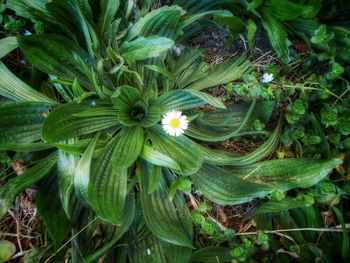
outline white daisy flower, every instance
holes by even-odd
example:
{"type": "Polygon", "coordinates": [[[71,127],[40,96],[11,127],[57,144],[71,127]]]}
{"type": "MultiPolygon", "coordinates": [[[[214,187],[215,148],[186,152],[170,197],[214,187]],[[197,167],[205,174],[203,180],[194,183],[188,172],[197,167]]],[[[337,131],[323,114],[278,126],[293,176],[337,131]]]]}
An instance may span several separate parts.
{"type": "Polygon", "coordinates": [[[272,73],[264,73],[262,77],[262,83],[268,83],[273,81],[274,79],[274,77],[272,73]]]}
{"type": "Polygon", "coordinates": [[[172,136],[179,136],[183,134],[184,132],[188,127],[188,122],[187,117],[186,115],[182,115],[181,111],[172,110],[163,115],[162,122],[163,130],[168,134],[172,136]]]}

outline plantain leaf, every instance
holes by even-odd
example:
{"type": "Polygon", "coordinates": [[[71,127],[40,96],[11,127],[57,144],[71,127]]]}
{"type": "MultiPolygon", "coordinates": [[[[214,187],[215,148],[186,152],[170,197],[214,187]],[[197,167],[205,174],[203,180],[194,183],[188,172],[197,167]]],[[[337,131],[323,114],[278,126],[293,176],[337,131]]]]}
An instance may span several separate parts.
{"type": "Polygon", "coordinates": [[[44,102],[47,103],[57,104],[57,102],[51,99],[37,91],[29,86],[24,82],[17,77],[0,61],[0,95],[13,100],[18,101],[44,102]]]}
{"type": "Polygon", "coordinates": [[[0,39],[0,59],[7,55],[9,53],[18,47],[17,37],[7,37],[5,38],[0,39]]]}
{"type": "Polygon", "coordinates": [[[103,40],[108,44],[108,42],[110,35],[112,31],[111,29],[111,25],[119,8],[120,4],[120,0],[101,0],[100,3],[100,7],[101,11],[100,11],[98,19],[98,24],[97,22],[99,32],[103,40]]]}
{"type": "Polygon", "coordinates": [[[88,25],[79,7],[79,6],[75,0],[68,0],[64,1],[56,0],[50,0],[46,5],[46,7],[49,12],[54,18],[56,23],[59,23],[74,35],[80,46],[84,48],[92,55],[93,55],[91,38],[88,25]]]}
{"type": "Polygon", "coordinates": [[[146,37],[140,37],[132,41],[128,42],[128,41],[124,42],[121,46],[121,52],[123,57],[130,62],[138,61],[141,60],[145,60],[149,58],[158,57],[168,50],[174,45],[174,41],[168,38],[155,36],[144,38],[146,37]]]}
{"type": "Polygon", "coordinates": [[[183,10],[178,6],[165,6],[154,10],[149,13],[144,17],[138,20],[131,28],[126,36],[126,40],[129,41],[133,39],[138,36],[149,36],[156,35],[164,37],[173,38],[176,32],[176,28],[182,14],[183,10]]]}
{"type": "Polygon", "coordinates": [[[59,149],[58,151],[57,174],[59,190],[59,196],[64,210],[67,216],[70,218],[72,217],[72,213],[74,213],[72,206],[72,202],[71,201],[73,197],[73,193],[74,175],[78,161],[78,157],[64,152],[59,149]]]}
{"type": "Polygon", "coordinates": [[[158,98],[156,102],[160,107],[161,111],[164,112],[171,110],[186,110],[191,109],[202,106],[206,104],[209,104],[213,106],[219,108],[224,109],[226,108],[222,101],[208,94],[199,91],[185,90],[175,90],[164,94],[158,98]]]}
{"type": "MultiPolygon", "coordinates": [[[[168,193],[168,183],[170,183],[174,176],[169,173],[160,175],[160,182],[156,190],[149,194],[150,184],[151,182],[150,177],[153,173],[154,166],[148,163],[141,161],[138,166],[137,171],[139,182],[141,186],[141,202],[143,210],[143,215],[147,225],[152,232],[161,239],[170,243],[181,246],[192,247],[192,224],[189,216],[189,212],[187,208],[184,204],[185,200],[181,194],[177,194],[172,201],[169,200],[168,193]]],[[[156,171],[161,172],[161,169],[156,171]]]]}
{"type": "Polygon", "coordinates": [[[230,249],[223,247],[207,247],[196,250],[194,253],[193,251],[191,262],[196,263],[213,263],[222,262],[222,263],[226,262],[228,263],[232,261],[232,257],[230,253],[230,249]]]}
{"type": "Polygon", "coordinates": [[[186,89],[195,90],[199,91],[205,89],[219,85],[226,84],[241,78],[251,67],[251,63],[246,59],[245,54],[237,58],[230,59],[216,66],[208,72],[204,78],[197,80],[187,86],[186,89]]]}
{"type": "Polygon", "coordinates": [[[70,229],[70,223],[64,210],[61,203],[59,196],[58,184],[58,180],[56,174],[52,174],[45,178],[40,186],[36,196],[36,206],[41,219],[42,219],[51,237],[54,242],[55,248],[57,250],[68,233],[70,229]]]}
{"type": "Polygon", "coordinates": [[[290,60],[289,53],[289,47],[290,41],[288,40],[286,31],[282,23],[275,18],[274,13],[268,10],[270,9],[263,8],[262,11],[264,15],[263,14],[262,20],[262,24],[264,28],[267,33],[269,40],[272,46],[278,57],[284,64],[288,64],[290,60]]]}
{"type": "Polygon", "coordinates": [[[109,241],[104,244],[103,246],[98,249],[94,249],[92,254],[82,260],[81,259],[81,263],[93,263],[110,250],[116,243],[129,229],[133,221],[133,219],[135,215],[135,199],[132,195],[128,195],[124,208],[122,215],[121,222],[119,226],[114,226],[113,232],[109,231],[112,232],[112,236],[109,241]]]}
{"type": "Polygon", "coordinates": [[[254,198],[260,197],[264,197],[274,189],[268,185],[259,184],[245,180],[219,167],[211,165],[204,164],[199,171],[195,173],[190,176],[194,184],[198,189],[202,193],[210,200],[219,204],[232,205],[238,204],[250,201],[254,198]]]}
{"type": "Polygon", "coordinates": [[[28,143],[36,141],[41,139],[41,134],[42,122],[44,121],[46,112],[50,109],[51,105],[47,103],[29,102],[17,102],[15,103],[11,103],[5,104],[0,107],[0,144],[15,143],[28,143]]]}
{"type": "Polygon", "coordinates": [[[38,34],[19,38],[18,39],[19,47],[29,61],[37,68],[41,71],[51,75],[54,75],[63,79],[73,81],[77,79],[79,83],[88,88],[93,87],[86,75],[84,70],[77,61],[76,56],[90,69],[95,67],[95,63],[88,53],[87,53],[73,41],[60,35],[44,34],[38,34]]]}
{"type": "Polygon", "coordinates": [[[115,113],[110,113],[110,115],[94,116],[93,112],[99,112],[107,109],[111,109],[111,105],[102,102],[94,101],[85,101],[79,104],[77,103],[71,103],[57,107],[53,112],[51,112],[43,124],[42,132],[42,136],[45,141],[49,143],[56,143],[62,140],[73,138],[81,135],[88,134],[118,125],[118,121],[115,113]],[[81,116],[82,112],[89,112],[88,116],[81,116]]]}
{"type": "MultiPolygon", "coordinates": [[[[307,5],[299,3],[293,3],[293,1],[285,0],[265,0],[264,3],[264,7],[268,8],[273,15],[279,20],[284,21],[288,21],[296,19],[298,17],[311,18],[315,15],[315,11],[316,9],[316,14],[319,8],[315,8],[311,5],[307,5]]],[[[321,2],[320,0],[316,0],[316,1],[321,2]]]]}
{"type": "Polygon", "coordinates": [[[250,181],[255,181],[272,186],[285,191],[294,188],[305,188],[313,186],[328,175],[337,165],[342,162],[338,159],[321,160],[307,159],[274,159],[276,160],[271,160],[237,168],[230,168],[231,172],[240,177],[250,181]]]}
{"type": "Polygon", "coordinates": [[[99,217],[113,224],[120,225],[126,197],[127,195],[127,181],[128,173],[127,168],[120,168],[113,165],[114,159],[114,152],[119,141],[117,136],[113,140],[108,143],[99,159],[96,162],[91,173],[90,178],[88,192],[88,200],[90,205],[99,217]]]}
{"type": "Polygon", "coordinates": [[[252,164],[265,158],[274,153],[275,150],[278,145],[281,132],[282,123],[280,120],[279,123],[275,130],[266,142],[262,144],[259,148],[248,154],[244,155],[239,155],[226,152],[220,151],[215,150],[201,146],[200,147],[204,154],[204,162],[210,164],[220,165],[241,166],[252,164]]]}
{"type": "Polygon", "coordinates": [[[288,198],[286,198],[282,200],[269,200],[268,202],[264,203],[257,208],[255,212],[255,216],[256,215],[267,213],[277,213],[290,210],[291,209],[300,208],[310,206],[305,202],[302,200],[295,200],[297,199],[286,197],[288,198]]]}
{"type": "Polygon", "coordinates": [[[192,174],[198,170],[201,166],[203,162],[203,154],[197,144],[189,139],[185,136],[174,137],[169,135],[165,133],[160,125],[156,125],[147,130],[147,132],[154,148],[163,154],[169,156],[173,160],[180,166],[181,170],[181,174],[186,175],[192,174]]]}
{"type": "Polygon", "coordinates": [[[22,17],[27,18],[33,21],[41,21],[41,19],[48,20],[52,20],[52,18],[46,8],[45,5],[49,0],[8,0],[7,3],[7,8],[11,9],[16,12],[17,15],[22,17]]]}
{"type": "Polygon", "coordinates": [[[77,197],[81,204],[83,204],[87,205],[88,193],[88,189],[90,173],[92,159],[93,153],[94,150],[98,139],[98,134],[90,143],[78,162],[74,173],[74,191],[77,197]]]}
{"type": "Polygon", "coordinates": [[[343,231],[342,241],[341,248],[342,257],[344,261],[348,261],[349,259],[349,251],[350,253],[349,245],[350,247],[349,237],[346,225],[344,221],[344,218],[342,213],[338,208],[334,207],[333,206],[333,210],[336,216],[339,221],[343,231]]]}
{"type": "Polygon", "coordinates": [[[144,138],[143,129],[140,125],[135,127],[123,127],[118,135],[118,139],[112,156],[112,164],[115,169],[118,169],[130,167],[136,160],[140,154],[143,147],[144,138]]]}
{"type": "Polygon", "coordinates": [[[14,151],[21,152],[33,152],[45,150],[53,148],[53,146],[43,142],[37,142],[35,143],[8,143],[0,144],[0,150],[14,151]]]}
{"type": "Polygon", "coordinates": [[[140,155],[140,157],[149,162],[155,165],[156,165],[169,168],[175,171],[179,171],[180,173],[181,169],[180,166],[172,159],[168,156],[158,151],[153,148],[146,145],[144,145],[142,151],[140,155]]]}
{"type": "Polygon", "coordinates": [[[5,185],[0,188],[0,220],[4,216],[7,211],[11,206],[11,204],[17,195],[40,180],[48,174],[53,168],[57,161],[57,153],[55,152],[41,160],[35,165],[29,169],[25,171],[22,175],[14,177],[8,181],[5,185]]]}

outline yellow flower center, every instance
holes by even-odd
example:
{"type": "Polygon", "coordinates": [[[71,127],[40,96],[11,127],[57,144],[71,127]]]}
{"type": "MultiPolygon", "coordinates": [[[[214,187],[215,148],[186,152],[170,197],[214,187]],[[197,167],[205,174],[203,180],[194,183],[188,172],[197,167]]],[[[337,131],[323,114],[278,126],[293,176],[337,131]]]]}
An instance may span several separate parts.
{"type": "Polygon", "coordinates": [[[171,119],[169,124],[171,128],[172,128],[176,129],[180,127],[180,120],[178,118],[174,118],[172,119],[171,119]]]}

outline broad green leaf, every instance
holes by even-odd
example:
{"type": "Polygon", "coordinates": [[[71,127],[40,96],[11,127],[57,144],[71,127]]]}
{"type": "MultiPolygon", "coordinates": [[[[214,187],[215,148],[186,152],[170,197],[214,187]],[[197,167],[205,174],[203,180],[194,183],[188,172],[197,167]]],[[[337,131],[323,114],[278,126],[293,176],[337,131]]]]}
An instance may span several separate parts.
{"type": "Polygon", "coordinates": [[[111,36],[110,37],[111,31],[111,25],[119,8],[120,2],[119,0],[104,0],[100,1],[100,11],[97,24],[99,32],[103,40],[108,44],[108,42],[107,42],[111,36]]]}
{"type": "Polygon", "coordinates": [[[273,154],[278,145],[281,131],[282,124],[280,120],[279,123],[275,130],[266,142],[263,143],[260,147],[253,151],[245,155],[241,155],[233,154],[228,152],[220,151],[215,150],[201,146],[200,147],[204,154],[204,162],[210,164],[220,165],[241,166],[249,165],[268,157],[273,154]]]}
{"type": "MultiPolygon", "coordinates": [[[[279,20],[284,21],[288,21],[296,19],[298,17],[311,18],[314,16],[315,12],[314,7],[310,5],[306,5],[299,3],[293,3],[293,1],[285,0],[265,0],[264,3],[264,7],[268,8],[271,13],[279,20]]],[[[320,2],[322,1],[317,1],[320,2]]]]}
{"type": "Polygon", "coordinates": [[[18,47],[17,37],[7,37],[5,38],[0,39],[0,59],[7,55],[9,53],[18,47]]]}
{"type": "Polygon", "coordinates": [[[264,203],[257,208],[255,212],[255,215],[267,213],[277,213],[290,210],[291,209],[292,209],[310,206],[303,200],[298,200],[291,198],[288,197],[282,200],[269,200],[268,202],[264,203]]]}
{"type": "Polygon", "coordinates": [[[53,146],[43,142],[37,142],[35,143],[6,143],[0,144],[0,150],[14,151],[21,152],[33,152],[45,150],[53,148],[53,146]]]}
{"type": "Polygon", "coordinates": [[[99,159],[95,163],[90,175],[88,194],[89,204],[96,213],[96,215],[107,221],[120,226],[127,192],[127,187],[128,173],[127,168],[120,168],[113,165],[114,161],[114,152],[119,141],[117,137],[108,143],[99,159]]]}
{"type": "Polygon", "coordinates": [[[335,207],[333,207],[333,210],[336,215],[336,216],[339,221],[343,231],[342,240],[342,248],[341,246],[342,257],[344,261],[348,261],[350,257],[349,258],[349,254],[350,248],[349,250],[350,245],[349,240],[348,230],[343,217],[342,211],[335,207]]]}
{"type": "Polygon", "coordinates": [[[92,84],[88,79],[84,70],[77,61],[76,56],[90,69],[96,67],[92,57],[74,42],[67,38],[60,35],[46,34],[37,34],[18,38],[19,46],[27,59],[37,68],[41,71],[58,77],[67,80],[74,81],[76,78],[84,87],[91,88],[92,84]]]}
{"type": "Polygon", "coordinates": [[[255,198],[261,198],[265,196],[273,190],[272,186],[255,183],[245,180],[236,175],[217,166],[204,164],[199,171],[190,176],[196,188],[211,201],[224,205],[234,205],[250,201],[255,198]]]}
{"type": "Polygon", "coordinates": [[[187,14],[192,15],[196,14],[197,13],[208,11],[208,10],[219,9],[220,4],[224,4],[228,0],[203,0],[199,1],[195,0],[176,0],[172,2],[174,5],[178,5],[182,7],[182,8],[186,10],[187,14]]]}
{"type": "Polygon", "coordinates": [[[128,42],[128,41],[124,42],[121,46],[121,51],[123,58],[131,62],[142,60],[145,60],[149,58],[158,57],[168,50],[174,45],[174,41],[168,38],[155,36],[144,38],[146,37],[140,37],[132,41],[128,42]]]}
{"type": "Polygon", "coordinates": [[[45,4],[50,0],[8,0],[7,3],[6,7],[15,11],[18,16],[24,17],[29,19],[33,21],[49,20],[52,19],[45,6],[45,4]]]}
{"type": "Polygon", "coordinates": [[[256,100],[254,100],[251,105],[246,114],[239,125],[236,129],[231,129],[223,131],[212,130],[202,129],[204,128],[199,126],[193,125],[191,124],[188,129],[185,133],[187,135],[203,141],[215,142],[220,141],[224,141],[236,136],[238,136],[239,133],[246,128],[252,116],[256,104],[256,100]]]}
{"type": "Polygon", "coordinates": [[[219,262],[223,263],[225,262],[229,263],[232,261],[232,257],[230,253],[230,249],[225,247],[206,247],[197,250],[193,252],[191,262],[195,263],[215,263],[219,262]]]}
{"type": "Polygon", "coordinates": [[[165,77],[166,78],[170,80],[175,83],[177,82],[175,78],[172,74],[172,73],[168,71],[164,68],[156,65],[144,65],[144,67],[153,71],[159,73],[165,77]]]}
{"type": "Polygon", "coordinates": [[[58,184],[58,180],[55,173],[50,175],[51,176],[46,177],[40,185],[39,189],[36,196],[36,206],[41,219],[43,220],[45,226],[54,242],[55,248],[58,249],[64,239],[67,235],[70,229],[70,223],[64,210],[61,203],[59,196],[58,184]]]}
{"type": "Polygon", "coordinates": [[[206,104],[209,104],[213,106],[219,108],[224,109],[226,108],[222,101],[208,94],[199,91],[185,90],[175,90],[164,94],[158,98],[156,102],[160,107],[161,111],[164,112],[171,110],[186,110],[191,109],[202,106],[206,104]]]}
{"type": "Polygon", "coordinates": [[[5,104],[0,107],[0,144],[15,143],[28,143],[40,140],[41,138],[41,132],[42,124],[48,111],[52,105],[47,103],[31,102],[17,102],[15,103],[9,103],[5,104]]]}
{"type": "Polygon", "coordinates": [[[257,26],[253,19],[249,19],[248,18],[246,27],[247,33],[247,35],[248,45],[251,52],[253,51],[255,45],[255,41],[256,37],[257,26]]]}
{"type": "Polygon", "coordinates": [[[266,31],[270,42],[279,59],[285,64],[288,64],[290,60],[289,53],[289,47],[290,41],[288,40],[286,31],[283,25],[274,15],[269,9],[263,8],[263,13],[262,24],[265,30],[266,31]]]}
{"type": "Polygon", "coordinates": [[[178,6],[165,6],[154,10],[149,13],[144,17],[138,20],[131,28],[126,36],[126,40],[129,41],[133,39],[138,36],[149,36],[156,35],[164,37],[172,38],[175,36],[176,28],[182,14],[183,10],[178,6]]]}
{"type": "Polygon", "coordinates": [[[79,158],[71,154],[64,152],[59,149],[58,151],[57,174],[59,190],[59,195],[63,208],[67,215],[70,219],[72,217],[72,213],[74,213],[72,206],[71,199],[72,201],[73,193],[74,175],[79,158]]]}
{"type": "Polygon", "coordinates": [[[89,180],[91,167],[92,158],[95,147],[98,139],[98,134],[90,143],[78,162],[74,173],[74,192],[78,198],[78,199],[82,204],[86,204],[87,206],[89,180]]]}
{"type": "Polygon", "coordinates": [[[0,263],[3,263],[8,261],[16,251],[16,247],[12,242],[5,240],[1,240],[0,243],[0,263]]]}
{"type": "Polygon", "coordinates": [[[140,157],[149,162],[155,165],[169,168],[175,171],[179,171],[180,173],[181,169],[180,166],[172,159],[168,156],[160,152],[149,146],[145,145],[144,144],[142,151],[140,155],[140,157]]]}
{"type": "Polygon", "coordinates": [[[46,5],[46,7],[49,12],[54,18],[56,23],[59,23],[64,26],[67,30],[71,32],[83,48],[84,48],[88,51],[90,55],[93,55],[92,47],[92,43],[88,25],[79,7],[79,6],[75,0],[67,0],[63,1],[59,0],[50,0],[46,5]]]}
{"type": "Polygon", "coordinates": [[[156,125],[151,128],[147,130],[147,132],[154,148],[163,154],[168,156],[176,162],[180,166],[181,170],[181,174],[186,175],[192,174],[198,170],[201,166],[203,162],[203,154],[197,144],[189,139],[183,135],[178,137],[174,137],[166,134],[160,125],[156,125]]]}
{"type": "Polygon", "coordinates": [[[116,242],[128,231],[131,224],[132,224],[135,214],[135,199],[132,195],[128,195],[124,208],[122,215],[121,222],[119,226],[115,226],[113,230],[113,234],[111,238],[104,245],[98,249],[94,249],[92,254],[82,260],[81,263],[93,263],[115,246],[116,242]]]}
{"type": "Polygon", "coordinates": [[[85,101],[81,103],[73,103],[62,105],[54,109],[43,123],[42,136],[45,141],[49,143],[56,143],[60,141],[103,130],[118,125],[118,121],[116,115],[98,116],[78,116],[84,112],[89,111],[91,115],[95,115],[91,111],[97,112],[111,108],[110,104],[97,101],[85,101]]]}
{"type": "MultiPolygon", "coordinates": [[[[148,226],[152,233],[159,237],[161,239],[176,245],[192,247],[192,223],[189,216],[189,212],[185,204],[185,200],[181,194],[177,194],[172,201],[169,200],[168,193],[168,186],[174,177],[171,173],[161,174],[159,184],[156,190],[149,194],[150,185],[150,176],[152,176],[153,165],[145,162],[140,162],[137,169],[138,176],[141,187],[141,202],[143,210],[143,215],[148,226]]],[[[161,169],[156,171],[161,172],[161,169]]]]}
{"type": "Polygon", "coordinates": [[[112,164],[115,169],[119,169],[126,168],[130,167],[136,160],[140,154],[143,147],[144,137],[144,132],[142,126],[137,126],[135,127],[123,127],[117,136],[117,142],[114,151],[112,155],[112,164]]]}
{"type": "Polygon", "coordinates": [[[40,180],[48,174],[52,169],[55,165],[57,161],[57,153],[55,152],[39,161],[36,165],[25,171],[21,176],[17,176],[9,180],[5,185],[0,188],[0,219],[5,215],[7,211],[11,206],[13,201],[17,195],[40,180]]]}
{"type": "Polygon", "coordinates": [[[226,84],[241,78],[251,67],[251,63],[247,60],[245,54],[237,58],[230,59],[216,66],[207,72],[207,76],[194,82],[190,84],[185,88],[192,90],[197,90],[197,91],[205,89],[219,85],[226,84]]]}
{"type": "Polygon", "coordinates": [[[42,102],[56,104],[58,103],[51,99],[32,88],[13,74],[5,65],[4,63],[0,61],[0,95],[15,101],[21,101],[42,102]]]}
{"type": "Polygon", "coordinates": [[[240,177],[250,181],[254,181],[272,186],[282,190],[287,190],[295,188],[306,188],[314,185],[326,177],[337,165],[342,162],[338,159],[320,160],[308,159],[275,159],[237,168],[230,168],[230,171],[240,177]]]}

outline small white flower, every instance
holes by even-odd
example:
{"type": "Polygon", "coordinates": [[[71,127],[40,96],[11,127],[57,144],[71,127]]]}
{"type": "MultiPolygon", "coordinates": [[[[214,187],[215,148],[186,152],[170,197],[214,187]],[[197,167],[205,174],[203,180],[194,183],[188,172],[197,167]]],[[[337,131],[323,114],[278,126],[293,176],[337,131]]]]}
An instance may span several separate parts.
{"type": "Polygon", "coordinates": [[[147,255],[151,255],[151,249],[149,248],[148,247],[146,251],[147,255]]]}
{"type": "Polygon", "coordinates": [[[164,115],[162,119],[162,125],[165,132],[172,136],[179,136],[183,134],[184,132],[188,127],[188,122],[186,114],[182,116],[182,112],[181,111],[171,110],[164,115]]]}
{"type": "Polygon", "coordinates": [[[184,49],[184,46],[180,45],[174,45],[171,50],[176,56],[180,56],[184,49]]]}
{"type": "Polygon", "coordinates": [[[29,36],[33,34],[28,30],[25,29],[23,35],[25,36],[29,36]]]}
{"type": "Polygon", "coordinates": [[[273,81],[274,79],[274,77],[272,73],[264,73],[262,77],[262,83],[269,83],[273,81]]]}

